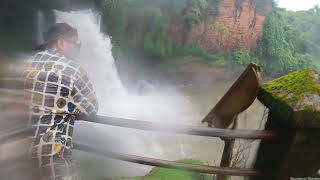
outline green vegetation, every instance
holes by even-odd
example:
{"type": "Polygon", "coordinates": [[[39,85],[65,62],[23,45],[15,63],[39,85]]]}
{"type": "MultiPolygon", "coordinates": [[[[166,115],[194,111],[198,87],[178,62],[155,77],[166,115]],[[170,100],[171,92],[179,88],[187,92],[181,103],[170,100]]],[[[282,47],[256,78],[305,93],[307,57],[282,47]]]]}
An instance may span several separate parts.
{"type": "MultiPolygon", "coordinates": [[[[112,36],[113,50],[115,56],[121,52],[128,56],[140,54],[147,54],[147,56],[153,56],[159,58],[165,58],[171,55],[172,51],[172,45],[171,40],[168,35],[164,14],[165,13],[171,12],[170,8],[163,10],[164,5],[159,2],[154,1],[138,0],[133,1],[127,0],[120,0],[114,1],[104,0],[100,0],[98,5],[102,8],[104,24],[105,24],[104,30],[112,36]]],[[[178,5],[175,7],[183,8],[178,5]]],[[[171,5],[175,6],[176,2],[171,5]]]]}
{"type": "MultiPolygon", "coordinates": [[[[203,21],[209,16],[214,15],[218,15],[218,6],[221,0],[210,1],[202,0],[160,1],[154,0],[119,0],[115,1],[99,0],[100,7],[102,7],[104,23],[104,30],[112,36],[113,52],[116,58],[121,54],[124,59],[152,59],[150,63],[156,63],[171,57],[181,57],[190,55],[202,58],[214,64],[226,65],[231,67],[238,66],[246,66],[248,63],[253,62],[260,64],[267,75],[273,75],[277,76],[301,69],[311,67],[317,64],[320,68],[320,61],[318,60],[320,56],[320,36],[318,32],[320,28],[320,9],[316,7],[308,11],[294,12],[275,7],[272,12],[266,19],[263,36],[256,46],[249,52],[240,49],[232,53],[228,52],[211,53],[206,51],[195,45],[193,47],[175,46],[168,32],[168,23],[178,21],[182,22],[184,29],[181,33],[187,35],[189,30],[203,21]]],[[[222,32],[226,36],[230,36],[230,30],[223,24],[219,23],[215,23],[209,26],[222,32]]],[[[258,13],[264,12],[269,1],[265,0],[254,1],[258,13]]]]}
{"type": "Polygon", "coordinates": [[[242,50],[240,50],[238,51],[233,54],[233,59],[232,57],[231,63],[233,63],[235,65],[239,65],[246,66],[252,62],[257,64],[261,64],[260,61],[259,57],[258,59],[254,54],[247,53],[249,52],[242,50]]]}
{"type": "MultiPolygon", "coordinates": [[[[307,49],[305,43],[306,39],[302,37],[305,35],[313,32],[305,32],[301,31],[299,25],[293,23],[294,19],[299,19],[301,17],[292,12],[288,12],[282,9],[274,8],[273,12],[269,15],[265,23],[264,34],[262,39],[257,48],[256,53],[259,58],[263,60],[264,69],[265,68],[272,72],[278,74],[282,74],[290,72],[295,70],[300,69],[306,68],[311,66],[314,58],[307,49]]],[[[318,16],[318,22],[320,19],[319,14],[314,16],[318,16]]],[[[307,22],[311,24],[314,22],[307,22]]],[[[314,10],[310,10],[311,13],[314,10]]]]}
{"type": "Polygon", "coordinates": [[[305,98],[320,94],[320,86],[317,79],[319,72],[315,70],[307,70],[296,71],[289,74],[278,79],[273,80],[263,86],[259,96],[259,100],[265,104],[268,108],[272,109],[273,113],[279,115],[279,119],[288,120],[295,110],[295,115],[294,117],[296,121],[295,123],[302,123],[304,125],[310,122],[319,121],[320,119],[319,112],[317,109],[319,105],[317,102],[313,102],[312,98],[305,102],[305,98]],[[310,106],[310,102],[315,103],[310,106]],[[300,122],[301,118],[305,121],[300,122]]]}
{"type": "Polygon", "coordinates": [[[202,21],[206,19],[210,15],[218,15],[218,4],[221,0],[215,0],[209,3],[207,0],[182,0],[176,1],[140,0],[119,0],[115,1],[103,0],[98,0],[98,5],[101,9],[103,13],[104,29],[112,38],[113,48],[113,52],[116,57],[120,54],[125,55],[129,59],[135,56],[146,58],[157,60],[164,59],[174,55],[176,47],[173,46],[172,39],[168,33],[168,22],[177,20],[181,22],[184,28],[184,32],[180,32],[185,34],[190,30],[192,26],[198,25],[202,21]]]}
{"type": "MultiPolygon", "coordinates": [[[[206,57],[203,59],[210,60],[225,59],[225,64],[231,64],[232,66],[241,65],[245,66],[251,62],[254,62],[261,65],[266,74],[278,76],[284,74],[297,70],[316,66],[320,67],[320,37],[317,32],[320,28],[320,11],[318,7],[312,9],[307,11],[296,12],[286,11],[286,10],[274,7],[273,11],[266,19],[264,31],[262,39],[258,43],[258,44],[251,52],[247,52],[241,49],[228,56],[224,53],[223,58],[218,55],[207,53],[203,55],[205,53],[198,53],[202,57],[206,57]]],[[[228,29],[220,24],[215,24],[210,28],[216,28],[228,34],[228,29]]]]}
{"type": "Polygon", "coordinates": [[[172,55],[173,46],[170,37],[169,39],[168,33],[166,29],[166,25],[160,10],[158,9],[159,10],[154,12],[157,13],[153,15],[154,19],[151,25],[151,29],[150,31],[146,33],[144,41],[144,50],[148,52],[150,52],[151,55],[156,56],[161,58],[165,58],[172,55]]]}
{"type": "MultiPolygon", "coordinates": [[[[149,174],[143,177],[127,178],[122,178],[122,180],[169,180],[212,180],[212,176],[207,174],[202,174],[188,171],[172,169],[162,168],[154,168],[149,174]]],[[[189,164],[195,164],[202,165],[206,164],[202,161],[196,160],[179,160],[181,161],[177,161],[177,162],[189,164]]]]}
{"type": "MultiPolygon", "coordinates": [[[[245,66],[250,62],[254,62],[260,64],[267,75],[279,76],[293,71],[314,66],[320,67],[320,37],[319,33],[320,25],[320,7],[315,7],[306,11],[293,12],[274,7],[272,13],[267,16],[263,36],[250,53],[240,49],[233,52],[208,52],[200,47],[200,45],[196,43],[188,47],[184,46],[185,41],[191,28],[206,20],[210,16],[214,16],[219,15],[218,7],[221,0],[182,0],[176,1],[160,0],[94,0],[101,11],[103,18],[102,29],[112,37],[113,53],[116,59],[124,59],[129,60],[133,63],[141,59],[151,64],[155,64],[172,57],[194,56],[210,62],[211,64],[224,65],[232,67],[237,66],[245,66]],[[169,33],[171,23],[176,24],[180,23],[183,28],[182,39],[178,40],[181,44],[177,45],[173,43],[174,35],[169,33]]],[[[4,5],[0,7],[1,11],[0,22],[1,26],[0,30],[2,42],[0,46],[3,51],[9,51],[30,52],[36,43],[37,29],[33,22],[37,12],[40,9],[46,12],[46,16],[51,14],[46,10],[54,8],[57,9],[68,9],[72,3],[68,1],[59,0],[54,2],[35,0],[25,3],[18,1],[5,0],[4,5]]],[[[217,30],[227,36],[232,35],[227,26],[221,23],[212,23],[209,27],[217,30]]],[[[264,13],[269,1],[267,0],[254,0],[255,5],[258,13],[264,13]]],[[[81,0],[78,4],[87,4],[93,0],[81,0]]],[[[238,3],[243,2],[239,0],[238,3]]]]}
{"type": "Polygon", "coordinates": [[[263,13],[265,10],[267,6],[268,8],[268,4],[270,1],[268,0],[255,0],[255,7],[257,11],[258,14],[263,13]]]}
{"type": "Polygon", "coordinates": [[[186,3],[185,13],[186,15],[184,19],[185,27],[189,29],[193,26],[196,25],[198,25],[201,21],[205,20],[208,16],[213,15],[215,16],[219,14],[218,9],[219,0],[213,1],[212,4],[209,4],[208,0],[188,0],[186,3]]]}
{"type": "Polygon", "coordinates": [[[277,179],[278,180],[287,179],[293,176],[299,177],[300,175],[314,177],[318,169],[320,161],[316,157],[320,150],[319,139],[320,135],[318,130],[320,119],[320,111],[319,96],[320,90],[319,79],[320,71],[310,70],[303,70],[293,72],[278,79],[274,80],[263,86],[261,91],[259,92],[258,99],[269,108],[268,122],[266,124],[266,129],[274,129],[277,135],[285,137],[272,141],[263,141],[260,145],[254,167],[258,169],[264,169],[264,175],[260,176],[263,178],[253,178],[261,180],[277,179]]]}
{"type": "MultiPolygon", "coordinates": [[[[148,180],[214,180],[211,175],[182,170],[165,168],[160,168],[156,167],[151,170],[146,176],[140,177],[131,177],[133,178],[122,177],[116,178],[118,177],[111,178],[109,174],[121,174],[121,169],[118,168],[121,167],[121,163],[117,162],[115,160],[102,158],[101,156],[96,155],[83,152],[78,153],[80,154],[75,155],[75,159],[77,160],[79,171],[82,179],[88,180],[91,179],[93,180],[98,179],[102,179],[125,180],[141,180],[139,179],[148,180]]],[[[207,165],[207,162],[199,160],[189,159],[175,161],[180,163],[202,165],[207,165]]]]}
{"type": "Polygon", "coordinates": [[[210,27],[210,28],[215,29],[221,32],[226,36],[229,36],[230,34],[230,32],[227,26],[224,25],[226,24],[220,23],[213,23],[215,24],[211,24],[210,27]]]}
{"type": "MultiPolygon", "coordinates": [[[[203,58],[201,59],[211,62],[215,62],[221,59],[225,59],[228,55],[224,53],[219,53],[213,54],[206,51],[200,48],[195,48],[197,47],[191,48],[184,47],[180,48],[175,48],[173,53],[175,57],[191,56],[203,58]]],[[[228,58],[230,58],[229,56],[228,58]]]]}
{"type": "Polygon", "coordinates": [[[281,98],[290,104],[294,106],[296,106],[298,102],[302,100],[304,96],[309,94],[320,93],[320,85],[316,82],[314,82],[313,78],[312,78],[310,70],[303,70],[301,71],[296,71],[280,78],[269,82],[268,84],[264,85],[264,89],[271,92],[274,91],[281,94],[284,93],[282,97],[281,98]]]}

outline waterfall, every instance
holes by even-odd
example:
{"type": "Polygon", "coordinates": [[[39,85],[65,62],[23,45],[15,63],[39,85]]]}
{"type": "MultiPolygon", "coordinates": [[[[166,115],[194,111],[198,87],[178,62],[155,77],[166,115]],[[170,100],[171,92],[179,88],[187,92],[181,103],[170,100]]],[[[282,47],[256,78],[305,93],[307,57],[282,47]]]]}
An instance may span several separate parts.
{"type": "MultiPolygon", "coordinates": [[[[90,9],[85,11],[78,11],[68,12],[54,11],[57,22],[66,22],[77,29],[82,42],[82,46],[79,58],[80,64],[87,70],[89,77],[92,81],[98,98],[99,106],[99,114],[118,117],[143,120],[191,124],[199,124],[201,117],[188,98],[183,95],[174,88],[157,88],[148,93],[143,95],[131,94],[125,89],[119,77],[111,51],[112,47],[111,41],[109,37],[100,32],[100,16],[90,9]]],[[[161,135],[151,132],[144,132],[122,128],[98,125],[82,122],[77,124],[75,135],[75,139],[87,143],[116,151],[158,158],[165,158],[178,159],[190,157],[186,151],[191,150],[189,143],[185,143],[191,139],[187,137],[174,136],[174,138],[170,135],[161,135]],[[166,148],[171,145],[173,148],[166,148]]],[[[137,170],[136,174],[142,174],[151,169],[142,167],[143,170],[137,170]]],[[[129,169],[141,167],[142,166],[135,165],[131,165],[129,169]]]]}
{"type": "Polygon", "coordinates": [[[136,119],[159,121],[159,120],[164,121],[183,119],[184,123],[190,122],[190,117],[186,117],[180,118],[181,114],[185,114],[187,110],[189,115],[192,111],[190,101],[173,90],[169,92],[156,91],[143,95],[129,94],[124,87],[119,77],[115,64],[111,49],[112,49],[111,39],[100,31],[100,16],[92,10],[85,10],[83,11],[72,11],[70,12],[54,11],[57,22],[66,22],[77,29],[82,43],[81,51],[79,57],[80,64],[87,70],[89,77],[93,82],[94,87],[97,94],[100,107],[99,113],[105,115],[136,119]]]}
{"type": "Polygon", "coordinates": [[[90,79],[92,80],[99,99],[106,99],[117,94],[124,94],[125,90],[118,75],[113,56],[111,51],[112,47],[110,38],[106,36],[100,32],[100,20],[99,15],[90,10],[83,11],[65,12],[58,11],[54,11],[57,22],[65,22],[69,24],[77,29],[82,42],[82,45],[79,57],[80,64],[87,70],[90,79]]]}

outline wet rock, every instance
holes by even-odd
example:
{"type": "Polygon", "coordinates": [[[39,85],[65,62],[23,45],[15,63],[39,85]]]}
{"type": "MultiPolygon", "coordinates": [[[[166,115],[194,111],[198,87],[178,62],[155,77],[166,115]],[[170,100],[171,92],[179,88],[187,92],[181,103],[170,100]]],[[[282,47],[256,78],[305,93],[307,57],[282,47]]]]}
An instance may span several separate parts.
{"type": "Polygon", "coordinates": [[[261,176],[252,178],[249,180],[280,180],[289,179],[292,177],[302,177],[300,178],[316,177],[320,166],[320,159],[318,158],[320,150],[320,93],[319,72],[314,70],[303,70],[294,72],[275,80],[271,81],[263,86],[259,93],[258,98],[269,110],[268,118],[265,129],[273,131],[276,136],[270,140],[265,140],[261,142],[255,164],[255,168],[262,172],[261,176]]]}
{"type": "Polygon", "coordinates": [[[273,110],[273,113],[277,116],[283,121],[290,121],[294,126],[301,127],[309,127],[320,123],[320,89],[319,72],[312,70],[304,70],[302,71],[297,71],[270,82],[262,87],[259,96],[259,100],[269,108],[273,110]]]}

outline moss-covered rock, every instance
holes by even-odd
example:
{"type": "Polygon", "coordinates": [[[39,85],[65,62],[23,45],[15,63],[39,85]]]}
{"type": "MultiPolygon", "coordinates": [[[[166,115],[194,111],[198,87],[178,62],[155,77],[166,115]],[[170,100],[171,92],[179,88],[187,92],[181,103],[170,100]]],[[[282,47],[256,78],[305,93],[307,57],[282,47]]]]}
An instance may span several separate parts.
{"type": "MultiPolygon", "coordinates": [[[[187,171],[174,169],[160,168],[155,167],[150,173],[145,176],[141,177],[127,178],[121,178],[121,180],[168,180],[212,180],[212,176],[207,174],[203,174],[194,172],[187,171]]],[[[202,165],[206,164],[205,162],[198,160],[194,160],[188,159],[186,160],[181,160],[177,161],[177,162],[189,164],[195,164],[202,165]]]]}
{"type": "Polygon", "coordinates": [[[274,113],[274,115],[278,117],[278,118],[274,120],[288,121],[282,123],[289,123],[297,127],[312,127],[320,123],[320,73],[315,70],[307,70],[297,71],[289,74],[278,79],[276,79],[262,86],[260,93],[259,91],[258,99],[274,113]]]}
{"type": "Polygon", "coordinates": [[[260,145],[254,167],[261,171],[261,176],[249,178],[251,180],[279,180],[290,179],[290,177],[315,177],[320,166],[320,159],[318,158],[320,150],[320,145],[319,141],[320,135],[319,127],[320,121],[320,75],[318,71],[312,70],[297,71],[263,85],[259,93],[258,98],[262,103],[270,109],[265,129],[273,131],[276,135],[275,138],[268,140],[263,140],[260,145]]]}

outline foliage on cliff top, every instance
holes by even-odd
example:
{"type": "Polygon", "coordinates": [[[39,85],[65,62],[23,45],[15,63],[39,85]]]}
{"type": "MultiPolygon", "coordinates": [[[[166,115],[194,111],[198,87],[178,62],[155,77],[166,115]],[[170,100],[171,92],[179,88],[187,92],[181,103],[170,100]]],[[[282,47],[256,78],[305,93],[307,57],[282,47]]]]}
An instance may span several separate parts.
{"type": "MultiPolygon", "coordinates": [[[[307,48],[306,41],[305,37],[306,32],[301,31],[299,26],[293,21],[301,21],[298,16],[282,9],[274,8],[273,12],[267,17],[265,24],[263,37],[256,50],[256,53],[259,58],[262,59],[262,66],[270,72],[274,74],[285,74],[297,70],[311,67],[315,57],[311,55],[307,48]]],[[[314,22],[309,22],[310,27],[311,25],[314,22]]],[[[320,21],[320,15],[317,20],[320,21]]]]}
{"type": "Polygon", "coordinates": [[[193,26],[197,25],[202,21],[206,19],[207,17],[211,16],[215,16],[219,14],[218,6],[220,2],[220,0],[209,1],[205,0],[187,0],[185,9],[183,10],[185,27],[186,28],[190,29],[193,26]]]}
{"type": "Polygon", "coordinates": [[[268,11],[265,9],[269,8],[268,6],[270,2],[271,1],[272,1],[271,3],[272,3],[274,2],[271,0],[256,0],[254,1],[255,3],[255,7],[258,14],[264,14],[264,12],[268,11]]]}
{"type": "Polygon", "coordinates": [[[98,0],[98,5],[102,10],[104,26],[103,28],[112,38],[114,56],[117,56],[118,52],[120,51],[129,56],[139,54],[151,59],[163,59],[171,56],[174,50],[172,43],[172,37],[169,36],[168,29],[168,25],[170,21],[178,21],[183,25],[184,33],[188,32],[192,26],[198,25],[198,24],[209,16],[218,14],[218,5],[220,0],[209,1],[205,0],[187,0],[171,1],[165,0],[161,1],[157,0],[119,0],[115,1],[103,0],[98,0]]]}
{"type": "MultiPolygon", "coordinates": [[[[143,177],[126,178],[122,178],[122,180],[169,180],[212,180],[213,177],[207,174],[204,174],[187,171],[181,170],[172,169],[162,168],[154,168],[149,174],[143,177]]],[[[207,164],[202,161],[198,160],[193,160],[189,159],[185,160],[180,160],[176,162],[191,164],[193,164],[202,165],[207,164]]]]}
{"type": "MultiPolygon", "coordinates": [[[[269,75],[279,76],[299,69],[308,68],[318,63],[320,68],[320,50],[318,30],[320,27],[320,10],[316,7],[308,11],[294,12],[284,10],[280,8],[274,7],[273,11],[266,19],[263,36],[255,49],[254,47],[252,52],[246,53],[240,49],[222,58],[217,53],[213,53],[197,50],[200,47],[174,47],[173,42],[174,37],[170,37],[167,26],[170,21],[181,21],[184,27],[184,35],[193,26],[204,20],[210,15],[218,15],[218,6],[221,0],[208,1],[204,0],[161,1],[153,0],[120,0],[114,1],[100,0],[104,18],[104,29],[112,36],[113,50],[115,57],[120,51],[127,55],[129,59],[133,57],[132,55],[137,54],[144,56],[146,59],[159,60],[165,59],[171,56],[185,56],[188,51],[195,55],[200,54],[205,60],[216,61],[216,59],[224,59],[226,65],[245,65],[250,62],[253,61],[261,65],[263,70],[269,75]]],[[[267,7],[269,0],[256,0],[255,3],[258,13],[267,7]]],[[[217,28],[229,35],[230,33],[222,24],[213,24],[211,28],[217,28]]]]}

